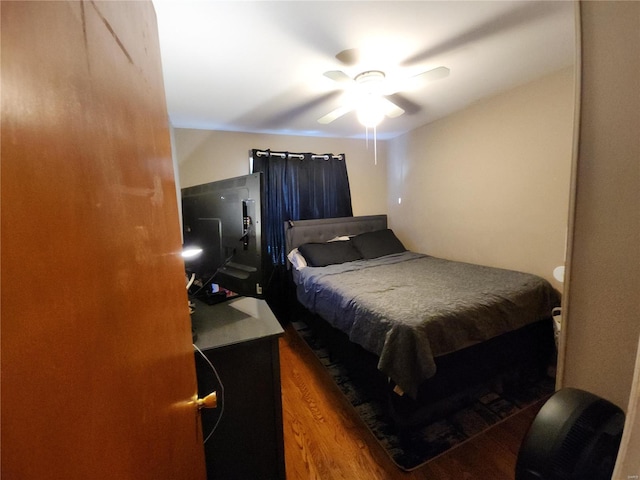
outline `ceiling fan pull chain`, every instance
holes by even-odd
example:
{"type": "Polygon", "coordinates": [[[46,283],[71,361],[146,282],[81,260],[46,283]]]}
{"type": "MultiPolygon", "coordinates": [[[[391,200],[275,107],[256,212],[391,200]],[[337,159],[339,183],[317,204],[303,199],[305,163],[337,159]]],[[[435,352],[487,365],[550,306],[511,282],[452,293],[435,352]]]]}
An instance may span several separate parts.
{"type": "Polygon", "coordinates": [[[373,133],[374,153],[374,165],[378,166],[377,165],[377,134],[376,136],[377,131],[377,127],[375,125],[373,128],[373,133]]]}
{"type": "MultiPolygon", "coordinates": [[[[373,138],[374,158],[374,164],[377,165],[377,128],[378,127],[374,126],[372,127],[373,133],[373,138]]],[[[365,127],[365,134],[366,148],[368,151],[369,147],[369,127],[365,127]]]]}

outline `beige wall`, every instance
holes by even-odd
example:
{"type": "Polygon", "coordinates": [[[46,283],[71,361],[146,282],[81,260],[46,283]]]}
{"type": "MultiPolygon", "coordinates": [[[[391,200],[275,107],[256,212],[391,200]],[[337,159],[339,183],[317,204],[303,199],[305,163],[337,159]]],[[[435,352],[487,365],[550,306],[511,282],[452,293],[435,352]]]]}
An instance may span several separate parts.
{"type": "Polygon", "coordinates": [[[388,149],[389,191],[389,211],[391,226],[410,249],[441,257],[535,273],[548,279],[559,289],[563,286],[552,278],[553,268],[564,263],[573,137],[575,90],[573,68],[562,71],[475,104],[464,110],[391,141],[388,149]]]}
{"type": "Polygon", "coordinates": [[[174,129],[175,151],[179,166],[179,176],[181,188],[227,178],[249,174],[249,150],[254,148],[280,151],[346,154],[354,215],[387,214],[387,185],[386,146],[384,142],[377,141],[377,166],[375,163],[373,147],[370,141],[368,150],[365,140],[306,137],[287,136],[186,129],[174,129]]]}
{"type": "MultiPolygon", "coordinates": [[[[581,7],[582,52],[580,137],[575,182],[575,211],[570,239],[569,276],[565,307],[566,331],[562,373],[564,385],[585,389],[610,400],[625,409],[629,401],[640,328],[640,95],[638,89],[640,82],[640,2],[582,2],[581,7]]],[[[628,474],[639,475],[638,469],[628,474]]]]}

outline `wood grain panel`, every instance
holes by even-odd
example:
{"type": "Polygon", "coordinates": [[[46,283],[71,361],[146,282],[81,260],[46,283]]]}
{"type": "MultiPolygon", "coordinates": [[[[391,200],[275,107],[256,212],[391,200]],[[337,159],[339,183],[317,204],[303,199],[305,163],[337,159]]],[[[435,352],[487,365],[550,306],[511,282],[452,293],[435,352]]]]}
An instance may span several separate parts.
{"type": "Polygon", "coordinates": [[[205,477],[199,420],[190,401],[197,390],[183,267],[180,256],[181,242],[155,16],[151,2],[43,2],[2,2],[2,446],[2,474],[8,478],[123,479],[188,479],[205,477]]]}

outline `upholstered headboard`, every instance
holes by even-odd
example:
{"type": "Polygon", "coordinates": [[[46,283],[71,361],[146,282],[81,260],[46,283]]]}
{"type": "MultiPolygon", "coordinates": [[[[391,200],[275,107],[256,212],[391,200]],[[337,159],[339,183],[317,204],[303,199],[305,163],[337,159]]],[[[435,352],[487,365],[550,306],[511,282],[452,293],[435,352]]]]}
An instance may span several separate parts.
{"type": "Polygon", "coordinates": [[[387,215],[371,215],[369,216],[346,217],[311,220],[291,221],[285,222],[285,234],[287,253],[305,243],[318,242],[326,242],[338,236],[350,235],[350,236],[362,233],[386,229],[387,227],[387,215]]]}

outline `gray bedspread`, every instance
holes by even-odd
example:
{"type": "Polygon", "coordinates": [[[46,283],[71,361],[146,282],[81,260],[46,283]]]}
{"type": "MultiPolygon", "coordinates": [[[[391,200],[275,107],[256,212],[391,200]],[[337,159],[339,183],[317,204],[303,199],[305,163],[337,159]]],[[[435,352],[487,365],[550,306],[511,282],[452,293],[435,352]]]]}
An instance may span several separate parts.
{"type": "Polygon", "coordinates": [[[405,252],[369,260],[362,260],[323,267],[306,267],[294,273],[298,298],[305,307],[348,335],[350,340],[379,356],[378,368],[389,377],[408,394],[415,398],[419,384],[436,373],[435,357],[459,350],[550,316],[552,308],[559,305],[558,294],[546,280],[531,274],[446,260],[410,252],[405,252]]]}

